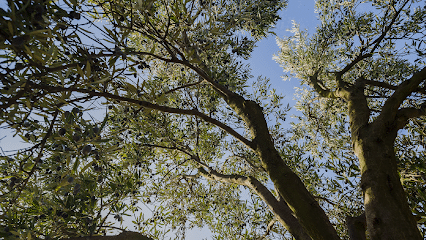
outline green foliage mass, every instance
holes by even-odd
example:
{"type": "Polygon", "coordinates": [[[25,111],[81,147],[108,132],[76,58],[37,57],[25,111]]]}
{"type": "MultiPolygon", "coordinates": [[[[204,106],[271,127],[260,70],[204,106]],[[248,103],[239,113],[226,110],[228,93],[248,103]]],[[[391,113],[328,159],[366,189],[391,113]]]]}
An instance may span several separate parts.
{"type": "MultiPolygon", "coordinates": [[[[54,239],[102,234],[117,227],[124,228],[123,221],[134,220],[128,228],[159,239],[165,236],[184,237],[187,230],[196,227],[208,226],[217,239],[255,238],[264,234],[273,216],[259,197],[236,185],[206,180],[196,173],[200,167],[211,168],[226,174],[240,174],[257,177],[266,184],[269,179],[259,164],[259,159],[223,130],[202,119],[213,118],[247,136],[246,126],[196,70],[201,68],[219,84],[263,105],[265,114],[275,118],[284,116],[286,109],[279,110],[281,97],[268,90],[268,79],[258,79],[254,94],[247,91],[247,82],[250,77],[249,67],[240,61],[249,57],[256,41],[270,33],[270,27],[279,19],[277,12],[286,5],[284,1],[57,1],[10,1],[2,8],[0,37],[1,59],[0,122],[3,129],[7,129],[27,143],[28,147],[1,158],[1,198],[0,236],[8,239],[25,238],[54,239]],[[183,110],[184,114],[171,114],[176,110],[183,110]]],[[[278,142],[282,137],[278,120],[274,128],[278,142]]],[[[283,234],[284,229],[276,224],[272,234],[283,234]]]]}
{"type": "MultiPolygon", "coordinates": [[[[275,57],[276,61],[281,64],[285,72],[284,79],[299,78],[302,84],[297,90],[299,101],[296,106],[303,114],[298,123],[294,124],[295,133],[291,139],[302,141],[304,150],[321,159],[327,159],[323,167],[335,174],[336,178],[342,180],[344,184],[333,181],[328,184],[333,190],[325,194],[330,198],[335,198],[340,204],[337,206],[345,205],[343,212],[359,216],[363,203],[360,182],[361,175],[358,160],[354,153],[351,136],[350,119],[347,102],[340,96],[329,94],[343,88],[352,89],[359,77],[366,78],[364,93],[369,109],[369,123],[373,122],[382,112],[385,103],[393,94],[397,88],[414,74],[424,69],[426,48],[424,19],[426,15],[426,7],[422,1],[317,1],[316,5],[321,23],[311,37],[306,30],[301,30],[298,24],[294,23],[290,36],[276,40],[281,49],[275,57]],[[310,79],[317,71],[320,80],[317,87],[310,79]]],[[[426,230],[424,223],[426,218],[425,207],[426,200],[423,192],[426,186],[425,178],[426,166],[424,162],[425,136],[425,119],[424,114],[410,120],[399,132],[394,144],[400,178],[407,195],[411,210],[418,220],[418,225],[424,237],[426,230]]],[[[423,80],[412,93],[407,96],[399,108],[424,109],[425,82],[423,80]]],[[[334,207],[333,212],[341,214],[341,211],[334,207]]],[[[341,231],[345,231],[342,226],[341,231]]]]}

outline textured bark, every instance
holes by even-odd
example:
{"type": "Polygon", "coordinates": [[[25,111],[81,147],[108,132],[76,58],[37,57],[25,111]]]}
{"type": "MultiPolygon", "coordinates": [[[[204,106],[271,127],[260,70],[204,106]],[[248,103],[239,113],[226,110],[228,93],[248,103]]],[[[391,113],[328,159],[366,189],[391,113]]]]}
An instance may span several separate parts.
{"type": "MultiPolygon", "coordinates": [[[[382,114],[373,123],[369,123],[369,111],[366,99],[363,91],[364,83],[362,79],[354,85],[347,99],[352,137],[352,142],[354,151],[359,160],[361,172],[361,186],[364,197],[365,212],[366,216],[367,229],[370,239],[392,239],[399,240],[408,239],[413,240],[417,239],[420,240],[421,236],[416,224],[415,220],[408,205],[406,196],[400,181],[397,168],[397,161],[394,149],[394,143],[398,129],[396,118],[396,113],[388,113],[388,111],[396,111],[391,105],[387,105],[387,110],[383,110],[382,114]]],[[[395,96],[393,101],[398,105],[400,97],[395,96]]]]}
{"type": "Polygon", "coordinates": [[[79,237],[75,237],[64,239],[65,240],[153,240],[153,239],[136,232],[134,232],[124,231],[118,235],[112,236],[89,236],[79,237]]]}
{"type": "Polygon", "coordinates": [[[357,217],[352,217],[348,216],[346,219],[346,223],[350,240],[366,240],[366,224],[365,213],[364,213],[357,217]]]}
{"type": "Polygon", "coordinates": [[[401,240],[405,239],[409,240],[422,239],[415,220],[408,205],[406,195],[402,187],[397,170],[397,161],[393,147],[396,131],[387,134],[386,127],[379,122],[375,123],[362,128],[355,140],[354,150],[359,159],[361,168],[361,186],[364,196],[364,201],[366,216],[367,230],[371,239],[390,239],[401,240]]]}
{"type": "Polygon", "coordinates": [[[265,169],[278,192],[284,199],[310,237],[315,240],[335,240],[340,239],[326,214],[306,188],[301,180],[285,163],[275,148],[274,144],[270,135],[262,108],[254,101],[244,99],[243,97],[230,91],[225,87],[217,83],[211,78],[209,69],[203,64],[199,67],[193,65],[186,61],[182,61],[181,63],[192,69],[213,86],[217,93],[221,95],[226,102],[243,120],[247,126],[253,139],[249,142],[242,142],[248,147],[254,151],[261,158],[262,166],[265,169]]]}
{"type": "Polygon", "coordinates": [[[262,165],[268,173],[278,192],[283,198],[312,239],[327,240],[340,239],[325,213],[318,203],[306,188],[301,180],[285,163],[275,148],[269,132],[265,118],[261,108],[258,104],[253,101],[246,100],[240,96],[236,95],[227,95],[225,98],[228,104],[241,116],[251,132],[253,145],[253,149],[258,155],[262,161],[262,165]]]}

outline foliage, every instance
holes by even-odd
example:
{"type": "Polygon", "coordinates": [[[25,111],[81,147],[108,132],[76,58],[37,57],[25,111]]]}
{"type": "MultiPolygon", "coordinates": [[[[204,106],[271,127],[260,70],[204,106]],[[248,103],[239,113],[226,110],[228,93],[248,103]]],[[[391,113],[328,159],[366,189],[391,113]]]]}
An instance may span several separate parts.
{"type": "MultiPolygon", "coordinates": [[[[385,103],[407,79],[425,67],[425,23],[426,7],[423,1],[317,1],[316,5],[321,23],[311,37],[295,23],[291,31],[292,35],[276,40],[282,51],[274,58],[283,66],[285,73],[284,79],[300,78],[302,84],[298,91],[299,102],[295,106],[304,113],[299,122],[294,125],[295,133],[291,138],[295,140],[304,140],[304,150],[308,151],[314,156],[325,160],[323,167],[327,170],[331,170],[337,178],[343,180],[345,184],[331,182],[330,187],[340,193],[334,196],[339,204],[332,208],[335,213],[343,205],[349,209],[343,210],[357,216],[362,209],[362,195],[360,185],[361,174],[358,161],[353,150],[353,138],[349,122],[351,121],[348,110],[348,102],[342,97],[330,94],[345,87],[353,88],[358,78],[362,77],[366,79],[364,94],[367,100],[370,113],[369,123],[373,122],[382,112],[385,103]],[[310,79],[318,71],[318,86],[310,79]],[[340,85],[339,80],[345,83],[340,85]]],[[[421,114],[410,120],[400,132],[394,144],[401,181],[407,194],[410,207],[418,222],[424,237],[426,229],[424,224],[425,218],[425,196],[421,193],[426,185],[424,158],[425,116],[421,114]]],[[[400,108],[424,109],[425,82],[423,80],[410,95],[406,97],[400,108]]],[[[340,224],[344,223],[340,217],[340,224]]]]}
{"type": "Polygon", "coordinates": [[[259,78],[250,94],[247,90],[247,81],[250,77],[249,69],[240,59],[247,59],[256,41],[268,34],[272,25],[278,18],[277,11],[286,5],[284,1],[60,1],[24,0],[20,1],[8,1],[8,6],[2,6],[0,38],[2,51],[0,123],[3,129],[11,130],[26,143],[27,147],[1,159],[1,236],[8,239],[23,238],[63,238],[99,234],[121,226],[123,221],[132,218],[136,230],[159,239],[172,236],[184,238],[186,230],[196,227],[208,226],[217,239],[254,239],[272,230],[269,236],[280,236],[286,233],[280,225],[266,227],[275,217],[260,198],[239,186],[203,179],[197,173],[197,168],[215,169],[224,174],[239,174],[255,177],[267,185],[269,178],[260,165],[258,157],[247,149],[227,132],[232,127],[236,134],[247,135],[246,126],[209,83],[201,78],[207,73],[220,85],[262,104],[266,116],[276,119],[271,131],[283,154],[293,152],[285,142],[281,124],[287,111],[280,102],[281,97],[269,89],[268,80],[259,78]]]}
{"type": "MultiPolygon", "coordinates": [[[[370,124],[379,118],[387,99],[413,75],[424,73],[424,8],[419,1],[392,2],[318,1],[317,6],[322,24],[311,38],[295,25],[294,36],[280,40],[281,51],[277,59],[290,74],[313,86],[315,91],[302,87],[298,107],[306,115],[290,130],[282,129],[288,109],[266,79],[259,77],[249,89],[250,70],[243,60],[248,59],[257,41],[269,33],[286,1],[168,0],[129,1],[79,0],[50,1],[36,0],[9,1],[0,10],[1,85],[0,125],[24,141],[28,147],[1,158],[0,236],[6,239],[26,238],[55,239],[99,235],[114,229],[124,230],[123,222],[131,219],[134,225],[128,228],[158,239],[169,238],[184,239],[187,230],[196,227],[209,227],[214,239],[290,239],[292,234],[302,239],[327,236],[348,238],[347,216],[358,216],[364,209],[359,178],[362,167],[354,154],[350,136],[353,132],[349,100],[339,92],[352,89],[360,77],[366,82],[364,92],[368,102],[370,124]],[[370,2],[372,12],[355,10],[370,2]]],[[[394,144],[402,183],[409,194],[409,203],[422,228],[424,219],[424,167],[422,150],[424,135],[424,80],[403,100],[402,109],[410,113],[401,117],[404,127],[394,144]]]]}

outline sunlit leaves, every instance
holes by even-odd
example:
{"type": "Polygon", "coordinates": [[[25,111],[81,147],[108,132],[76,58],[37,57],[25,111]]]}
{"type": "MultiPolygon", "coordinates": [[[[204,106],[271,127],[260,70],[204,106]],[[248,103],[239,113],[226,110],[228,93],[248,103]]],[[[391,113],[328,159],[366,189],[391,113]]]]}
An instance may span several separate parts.
{"type": "MultiPolygon", "coordinates": [[[[286,79],[293,77],[301,78],[303,86],[297,89],[299,100],[296,107],[303,112],[303,117],[299,117],[300,122],[294,125],[293,139],[302,142],[305,149],[313,155],[324,159],[323,170],[328,179],[322,191],[329,197],[335,197],[338,204],[327,208],[330,214],[340,222],[339,231],[344,231],[343,223],[340,219],[342,213],[347,212],[353,213],[361,211],[360,187],[358,187],[360,170],[351,144],[356,140],[351,139],[348,105],[344,99],[333,99],[323,98],[312,90],[312,82],[308,78],[318,72],[318,88],[333,91],[344,89],[353,89],[356,80],[362,78],[368,80],[363,87],[370,113],[369,123],[373,122],[381,112],[385,102],[403,82],[407,82],[411,76],[424,67],[424,40],[425,25],[418,20],[424,18],[425,7],[422,1],[317,1],[316,5],[321,24],[311,36],[295,23],[290,35],[276,41],[281,49],[275,58],[284,68],[286,79]],[[350,196],[350,204],[345,204],[347,196],[350,196]]],[[[395,142],[395,150],[398,157],[401,179],[408,194],[412,210],[421,218],[424,214],[415,204],[423,205],[423,196],[416,193],[416,188],[422,189],[424,185],[423,177],[419,177],[425,172],[417,160],[424,147],[420,136],[424,135],[424,123],[422,117],[410,121],[395,142]]],[[[424,103],[424,82],[419,85],[417,90],[410,94],[400,107],[420,109],[420,104],[424,103]]]]}
{"type": "MultiPolygon", "coordinates": [[[[225,221],[227,236],[258,237],[272,216],[268,210],[261,210],[262,214],[243,216],[247,209],[265,207],[257,199],[248,204],[242,200],[241,189],[234,185],[206,181],[196,175],[200,164],[207,164],[225,173],[240,173],[259,177],[266,185],[268,178],[260,169],[259,159],[225,132],[199,118],[189,115],[169,114],[140,105],[142,100],[145,105],[195,111],[222,122],[248,136],[247,127],[212,87],[213,83],[257,101],[264,106],[265,114],[273,118],[281,99],[263,80],[258,82],[255,94],[249,95],[246,89],[246,83],[250,77],[249,68],[240,61],[249,57],[256,41],[265,36],[278,18],[278,10],[285,6],[285,1],[81,1],[8,1],[8,9],[2,9],[1,25],[6,27],[0,30],[1,57],[0,124],[27,143],[29,147],[1,159],[2,179],[1,210],[6,213],[0,224],[14,227],[1,232],[6,236],[28,236],[44,238],[55,238],[99,234],[113,224],[108,217],[119,225],[132,213],[147,209],[136,202],[142,202],[153,209],[152,216],[141,214],[134,222],[140,230],[162,239],[168,230],[164,226],[175,228],[182,237],[188,227],[209,226],[216,234],[225,221]],[[209,84],[201,75],[206,74],[213,80],[209,84]],[[244,225],[252,217],[256,223],[244,225]],[[229,217],[222,213],[234,211],[229,217]],[[231,149],[233,156],[226,156],[231,149]]],[[[277,120],[273,135],[277,139],[284,139],[277,120]]],[[[279,117],[285,116],[285,110],[278,113],[279,117]]],[[[276,233],[282,233],[282,229],[278,227],[276,233]]]]}

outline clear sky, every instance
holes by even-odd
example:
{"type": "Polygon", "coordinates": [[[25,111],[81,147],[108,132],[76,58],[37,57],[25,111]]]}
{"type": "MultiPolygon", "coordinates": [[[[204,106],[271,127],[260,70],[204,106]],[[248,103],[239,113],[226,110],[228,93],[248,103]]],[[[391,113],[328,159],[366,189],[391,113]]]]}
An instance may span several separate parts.
{"type": "MultiPolygon", "coordinates": [[[[266,39],[264,39],[256,45],[259,45],[254,51],[251,58],[248,62],[250,63],[252,70],[252,75],[256,77],[260,75],[267,77],[271,79],[271,85],[278,90],[277,91],[285,96],[284,103],[289,103],[291,107],[296,102],[293,101],[294,87],[299,85],[298,79],[293,79],[289,81],[283,81],[281,77],[283,70],[272,58],[273,54],[278,53],[279,49],[278,45],[276,43],[276,36],[271,35],[266,39]]],[[[319,22],[314,9],[315,1],[313,0],[289,0],[288,7],[280,12],[281,19],[277,24],[275,30],[274,30],[278,37],[289,36],[292,34],[286,30],[292,28],[292,20],[299,24],[301,29],[307,29],[311,33],[314,31],[319,22]]]]}

